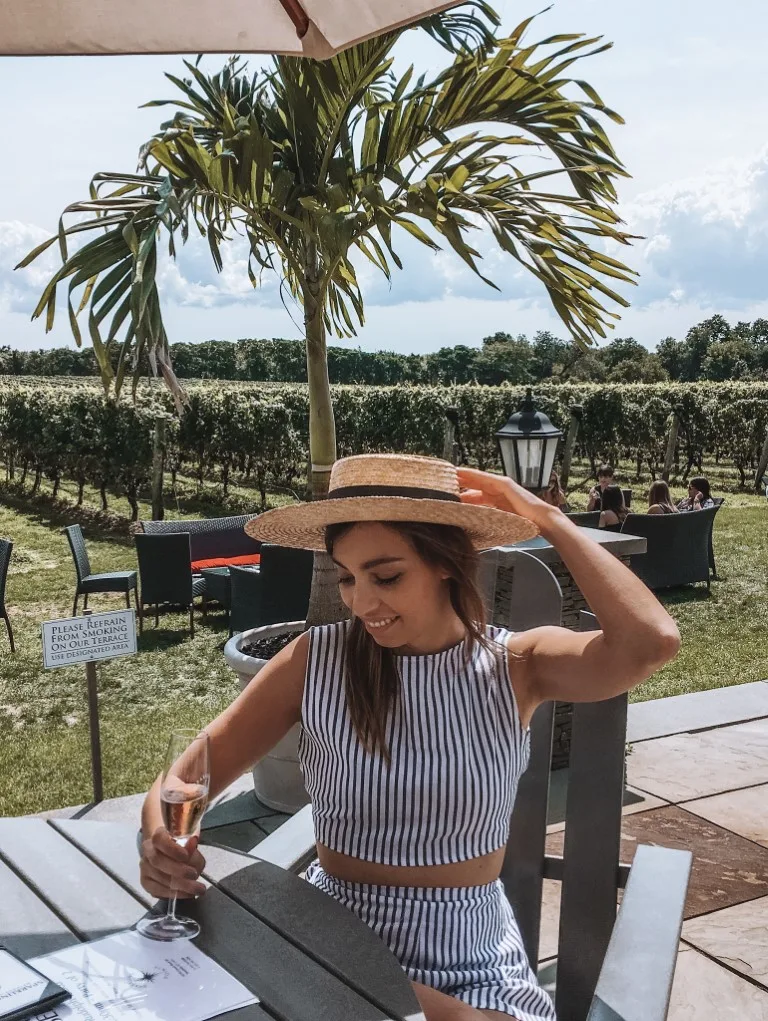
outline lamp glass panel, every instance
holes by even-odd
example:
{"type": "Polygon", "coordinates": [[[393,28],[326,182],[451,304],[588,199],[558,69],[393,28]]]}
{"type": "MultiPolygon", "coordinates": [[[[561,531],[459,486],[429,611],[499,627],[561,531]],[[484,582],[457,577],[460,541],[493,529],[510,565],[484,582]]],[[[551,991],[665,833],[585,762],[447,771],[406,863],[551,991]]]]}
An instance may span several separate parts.
{"type": "Polygon", "coordinates": [[[524,437],[517,440],[517,446],[521,477],[518,481],[523,486],[529,488],[538,488],[540,484],[542,459],[544,455],[544,440],[540,438],[524,437]]]}
{"type": "Polygon", "coordinates": [[[544,455],[544,461],[542,475],[542,487],[548,486],[555,459],[559,437],[550,437],[545,441],[546,447],[544,455]]]}
{"type": "Polygon", "coordinates": [[[504,474],[518,482],[514,448],[516,441],[510,438],[500,438],[499,443],[503,462],[504,474]]]}

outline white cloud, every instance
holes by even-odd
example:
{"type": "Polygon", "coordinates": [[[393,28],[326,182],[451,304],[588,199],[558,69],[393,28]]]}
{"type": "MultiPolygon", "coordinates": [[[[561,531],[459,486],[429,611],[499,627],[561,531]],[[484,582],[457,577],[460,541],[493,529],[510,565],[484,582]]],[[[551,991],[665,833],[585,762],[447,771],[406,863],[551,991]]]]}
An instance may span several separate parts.
{"type": "Polygon", "coordinates": [[[637,252],[633,264],[641,271],[641,282],[634,300],[644,307],[657,300],[688,301],[705,308],[727,307],[741,309],[768,298],[766,271],[768,267],[768,149],[767,145],[756,157],[741,163],[729,162],[710,169],[699,176],[673,183],[638,196],[623,212],[631,231],[645,235],[645,240],[637,243],[637,252]]]}
{"type": "Polygon", "coordinates": [[[55,268],[59,249],[46,252],[24,270],[14,270],[15,266],[35,247],[50,236],[48,232],[37,226],[17,221],[0,222],[0,312],[26,312],[30,314],[55,268]]]}

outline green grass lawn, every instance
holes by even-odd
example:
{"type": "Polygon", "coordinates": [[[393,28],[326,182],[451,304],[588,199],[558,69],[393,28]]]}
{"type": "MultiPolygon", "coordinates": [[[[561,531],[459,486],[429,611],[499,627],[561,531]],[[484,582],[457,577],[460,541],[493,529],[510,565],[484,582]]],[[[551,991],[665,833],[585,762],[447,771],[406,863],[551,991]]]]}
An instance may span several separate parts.
{"type": "MultiPolygon", "coordinates": [[[[111,496],[109,518],[95,513],[98,493],[87,492],[84,509],[20,497],[0,487],[0,536],[12,537],[15,546],[6,595],[16,638],[17,654],[11,657],[2,623],[0,638],[0,815],[24,814],[88,801],[91,793],[84,666],[43,670],[40,631],[41,621],[71,614],[75,574],[62,526],[79,520],[83,525],[94,572],[136,568],[135,554],[127,533],[126,501],[111,496]]],[[[152,617],[139,640],[139,655],[99,665],[105,797],[114,797],[144,790],[158,771],[170,727],[201,725],[226,707],[238,693],[237,681],[224,663],[222,652],[227,636],[223,613],[213,611],[204,624],[198,613],[195,639],[189,637],[187,614],[162,614],[157,631],[152,617]]],[[[684,643],[679,657],[632,695],[639,700],[768,678],[768,574],[768,505],[764,499],[745,494],[730,494],[715,524],[715,547],[720,580],[713,582],[710,598],[703,587],[687,588],[662,597],[679,623],[684,643]]],[[[184,492],[171,516],[203,516],[202,511],[222,514],[235,508],[215,509],[215,493],[199,496],[184,492]]],[[[124,606],[121,596],[93,596],[90,605],[95,612],[124,606]]],[[[583,506],[586,479],[573,480],[574,504],[583,506]]],[[[61,497],[72,499],[74,488],[62,485],[61,497]]],[[[248,501],[246,489],[235,490],[237,501],[248,501]]]]}

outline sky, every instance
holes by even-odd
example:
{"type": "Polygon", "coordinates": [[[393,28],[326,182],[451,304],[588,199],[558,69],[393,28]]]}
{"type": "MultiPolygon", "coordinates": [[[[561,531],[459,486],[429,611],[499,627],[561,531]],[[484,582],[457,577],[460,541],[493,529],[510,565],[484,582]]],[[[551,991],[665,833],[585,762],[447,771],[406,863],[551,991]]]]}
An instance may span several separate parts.
{"type": "MultiPolygon", "coordinates": [[[[764,58],[768,11],[763,0],[738,0],[726,6],[717,0],[560,0],[534,20],[529,39],[562,32],[584,32],[614,42],[612,50],[578,63],[578,71],[626,121],[625,126],[608,125],[609,136],[632,178],[620,183],[620,213],[629,231],[643,237],[619,254],[640,276],[638,285],[621,288],[631,304],[610,336],[632,336],[651,349],[665,336],[682,337],[691,325],[717,312],[733,322],[768,316],[768,66],[764,58]]],[[[56,264],[55,252],[23,272],[12,269],[24,254],[54,231],[66,204],[86,197],[90,178],[98,171],[134,171],[139,146],[167,116],[166,109],[139,109],[141,102],[174,95],[163,72],[182,73],[182,58],[166,57],[0,58],[0,109],[4,131],[0,178],[0,343],[23,349],[74,343],[61,304],[53,331],[46,335],[42,321],[30,322],[31,311],[56,264]]],[[[486,244],[483,270],[501,287],[498,293],[473,276],[452,252],[433,255],[416,243],[399,245],[405,266],[389,284],[373,269],[360,270],[367,320],[354,340],[329,342],[404,352],[427,352],[453,344],[479,345],[484,336],[500,331],[531,336],[540,328],[568,336],[539,282],[486,244]]],[[[254,292],[247,278],[242,246],[230,246],[222,275],[214,271],[206,245],[196,242],[182,248],[176,263],[164,265],[160,279],[166,328],[171,341],[301,336],[299,311],[284,307],[273,279],[254,292]]],[[[444,63],[444,53],[421,32],[408,32],[398,47],[398,64],[430,72],[444,63]]],[[[496,0],[505,30],[541,8],[521,0],[496,0]]],[[[224,58],[208,57],[203,66],[214,72],[224,58]]]]}

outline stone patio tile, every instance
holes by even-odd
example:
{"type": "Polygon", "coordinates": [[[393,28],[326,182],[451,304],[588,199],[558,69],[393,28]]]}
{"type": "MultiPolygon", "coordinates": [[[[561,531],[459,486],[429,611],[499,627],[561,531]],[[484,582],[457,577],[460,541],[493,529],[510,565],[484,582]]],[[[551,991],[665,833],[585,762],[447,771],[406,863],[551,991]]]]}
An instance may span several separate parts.
{"type": "Polygon", "coordinates": [[[679,950],[668,1021],[768,1021],[768,993],[755,986],[712,961],[694,949],[685,947],[679,950]]]}
{"type": "MultiPolygon", "coordinates": [[[[632,862],[638,843],[690,850],[694,856],[685,914],[688,918],[768,895],[768,850],[676,806],[669,806],[623,817],[620,855],[622,862],[632,862]]],[[[562,854],[564,834],[556,833],[547,837],[547,853],[562,854]]]]}
{"type": "Polygon", "coordinates": [[[683,928],[683,938],[708,954],[719,959],[763,986],[768,988],[768,897],[744,903],[685,922],[683,928]]]}
{"type": "Polygon", "coordinates": [[[693,734],[682,734],[636,743],[628,759],[628,781],[634,786],[673,803],[695,799],[768,782],[768,718],[693,734]]]}
{"type": "Polygon", "coordinates": [[[290,818],[290,815],[282,813],[274,813],[271,815],[265,815],[256,820],[256,825],[263,830],[265,834],[269,834],[275,831],[280,826],[290,818]]]}
{"type": "Polygon", "coordinates": [[[542,905],[539,950],[538,957],[540,962],[556,956],[558,947],[561,882],[544,879],[543,886],[542,905]]]}
{"type": "MultiPolygon", "coordinates": [[[[622,815],[628,815],[646,811],[666,805],[669,802],[627,785],[624,795],[624,804],[622,810],[622,815]]],[[[565,821],[563,820],[547,825],[547,833],[555,833],[565,830],[565,821]]]]}
{"type": "Polygon", "coordinates": [[[754,682],[637,703],[629,705],[627,738],[628,742],[637,742],[683,732],[738,722],[768,715],[768,681],[754,682]]]}
{"type": "Polygon", "coordinates": [[[768,784],[759,786],[731,792],[685,803],[686,809],[768,848],[768,784]]]}
{"type": "Polygon", "coordinates": [[[135,826],[138,830],[141,820],[141,812],[146,793],[142,793],[106,800],[90,807],[81,814],[75,817],[92,821],[119,822],[135,826]]]}
{"type": "MultiPolygon", "coordinates": [[[[201,835],[201,846],[210,842],[239,851],[246,853],[250,852],[265,836],[264,832],[254,823],[249,821],[242,821],[237,823],[204,829],[201,835]]],[[[204,846],[202,846],[203,854],[205,854],[204,846]]]]}
{"type": "Polygon", "coordinates": [[[44,819],[69,819],[76,816],[87,808],[87,805],[79,805],[75,806],[70,806],[62,808],[50,810],[38,813],[34,813],[34,817],[44,819]]]}

